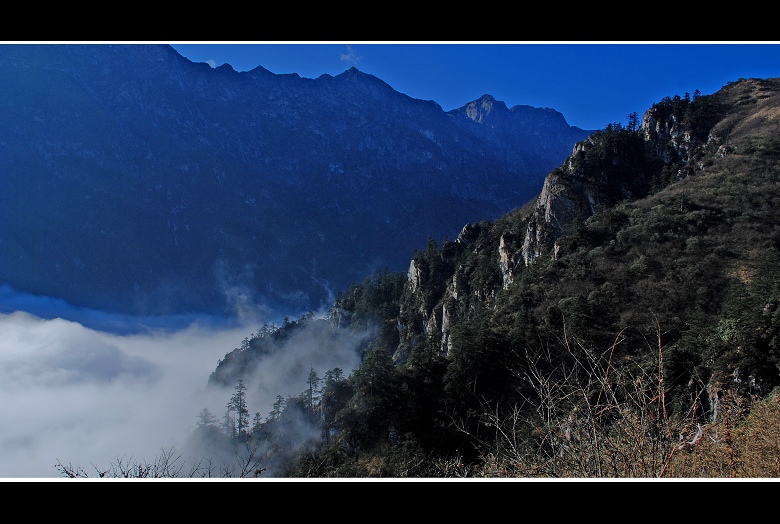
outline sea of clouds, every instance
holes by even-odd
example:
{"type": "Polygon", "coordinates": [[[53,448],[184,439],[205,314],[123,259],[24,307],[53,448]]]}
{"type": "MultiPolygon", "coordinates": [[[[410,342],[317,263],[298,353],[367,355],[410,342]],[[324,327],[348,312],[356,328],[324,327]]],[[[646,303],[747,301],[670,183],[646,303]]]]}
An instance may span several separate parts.
{"type": "MultiPolygon", "coordinates": [[[[221,359],[264,323],[275,323],[275,319],[242,316],[234,319],[133,318],[74,308],[60,301],[20,294],[4,286],[0,291],[0,478],[39,479],[64,478],[57,464],[85,470],[92,478],[113,463],[152,462],[165,450],[181,448],[198,420],[198,414],[206,407],[220,420],[233,390],[207,388],[209,377],[221,359]]],[[[300,393],[306,388],[305,378],[313,363],[325,369],[341,366],[346,376],[359,364],[353,348],[345,347],[342,353],[331,353],[323,360],[315,343],[303,343],[263,362],[262,384],[252,384],[250,412],[268,413],[277,395],[288,396],[300,393]]]]}

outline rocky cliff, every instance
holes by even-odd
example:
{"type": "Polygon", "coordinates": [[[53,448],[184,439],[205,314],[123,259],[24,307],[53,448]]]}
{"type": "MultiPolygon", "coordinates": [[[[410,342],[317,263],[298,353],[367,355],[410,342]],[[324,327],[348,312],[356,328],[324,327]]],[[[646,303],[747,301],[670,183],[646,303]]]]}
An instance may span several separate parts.
{"type": "MultiPolygon", "coordinates": [[[[665,256],[676,260],[678,271],[710,271],[707,284],[696,292],[711,299],[696,307],[694,292],[681,285],[666,294],[677,296],[674,308],[669,306],[670,323],[680,329],[669,331],[669,342],[686,330],[677,307],[703,308],[711,315],[721,304],[717,287],[727,285],[717,278],[729,270],[738,277],[740,268],[756,263],[733,260],[755,256],[741,250],[744,237],[735,224],[705,225],[703,215],[712,215],[725,204],[709,202],[714,198],[724,200],[740,193],[724,189],[738,183],[734,175],[716,183],[729,172],[756,178],[749,165],[751,154],[767,159],[776,154],[777,140],[771,136],[777,128],[778,79],[751,79],[732,83],[710,96],[667,97],[645,112],[638,127],[608,126],[577,143],[565,161],[549,173],[536,200],[495,220],[467,224],[455,241],[447,241],[440,248],[421,252],[411,262],[407,276],[407,297],[401,302],[402,336],[394,359],[404,363],[415,349],[432,343],[442,355],[449,355],[453,347],[453,328],[468,322],[479,309],[517,314],[536,303],[542,318],[546,307],[555,308],[573,298],[559,295],[561,288],[581,289],[593,308],[603,292],[626,324],[636,319],[626,312],[637,305],[624,302],[629,299],[643,305],[653,293],[635,294],[634,285],[666,287],[665,280],[677,281],[673,271],[660,269],[673,262],[664,258],[652,261],[650,243],[668,246],[668,238],[680,236],[685,247],[722,244],[713,253],[731,253],[710,270],[702,258],[696,261],[667,247],[665,256]],[[633,280],[622,283],[624,265],[630,263],[621,256],[630,237],[642,254],[632,261],[633,280]],[[666,209],[696,222],[696,227],[655,223],[666,209]],[[573,282],[566,271],[581,265],[580,282],[573,282]],[[723,192],[714,194],[710,184],[723,184],[723,192]],[[637,231],[649,231],[646,237],[637,237],[637,231]],[[581,260],[590,249],[592,260],[581,260]],[[615,291],[621,284],[626,291],[615,291]]],[[[756,182],[753,196],[734,196],[736,203],[726,205],[731,216],[741,216],[753,206],[768,209],[757,201],[771,197],[764,182],[756,182]]],[[[497,330],[510,330],[510,326],[495,325],[497,330]]],[[[469,114],[480,120],[476,107],[469,114]]],[[[656,310],[660,304],[646,304],[656,310]]],[[[686,309],[685,315],[697,315],[686,309]]]]}

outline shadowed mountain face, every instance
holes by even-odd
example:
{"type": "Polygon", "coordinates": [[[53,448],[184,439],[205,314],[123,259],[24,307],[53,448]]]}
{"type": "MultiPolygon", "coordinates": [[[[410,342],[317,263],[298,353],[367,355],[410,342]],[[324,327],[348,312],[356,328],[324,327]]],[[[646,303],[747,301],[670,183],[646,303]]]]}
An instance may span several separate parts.
{"type": "Polygon", "coordinates": [[[560,112],[520,105],[510,109],[488,95],[447,113],[435,102],[409,98],[377,78],[352,68],[339,75],[307,79],[294,75],[276,75],[260,67],[248,72],[190,62],[168,45],[112,45],[0,44],[0,281],[23,291],[64,299],[76,305],[132,314],[223,313],[245,301],[298,311],[329,305],[336,293],[381,268],[406,269],[414,250],[431,239],[455,238],[464,223],[497,217],[537,196],[545,178],[589,132],[568,125],[560,112]]]}

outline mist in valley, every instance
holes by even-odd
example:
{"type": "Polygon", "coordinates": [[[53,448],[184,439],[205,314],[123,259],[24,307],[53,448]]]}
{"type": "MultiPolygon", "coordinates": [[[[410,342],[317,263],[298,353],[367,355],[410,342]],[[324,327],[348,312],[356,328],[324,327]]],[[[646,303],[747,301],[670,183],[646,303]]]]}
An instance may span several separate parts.
{"type": "MultiPolygon", "coordinates": [[[[92,478],[116,463],[149,463],[168,450],[183,450],[203,408],[207,409],[221,422],[234,387],[206,387],[219,361],[264,325],[279,325],[279,316],[271,316],[264,307],[252,308],[245,302],[232,318],[134,318],[70,307],[64,302],[17,293],[7,287],[0,290],[0,456],[0,478],[63,478],[57,464],[84,470],[92,478]]],[[[262,363],[244,381],[247,387],[247,404],[252,417],[269,415],[278,396],[298,395],[307,388],[307,376],[313,368],[322,378],[325,372],[338,366],[347,377],[358,365],[357,341],[322,344],[317,334],[303,331],[290,338],[280,350],[263,358],[262,363]]],[[[190,448],[184,460],[196,460],[198,451],[190,448]]],[[[184,473],[194,464],[184,463],[184,473]]]]}

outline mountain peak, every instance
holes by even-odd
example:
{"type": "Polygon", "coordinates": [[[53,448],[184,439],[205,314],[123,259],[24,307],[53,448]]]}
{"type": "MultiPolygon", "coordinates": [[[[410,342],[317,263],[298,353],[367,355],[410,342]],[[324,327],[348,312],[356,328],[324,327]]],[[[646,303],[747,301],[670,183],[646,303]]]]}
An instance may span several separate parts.
{"type": "Polygon", "coordinates": [[[469,118],[478,123],[482,123],[492,112],[497,111],[505,112],[509,110],[503,101],[497,101],[492,95],[484,94],[478,99],[467,104],[461,108],[461,111],[469,118]]]}

